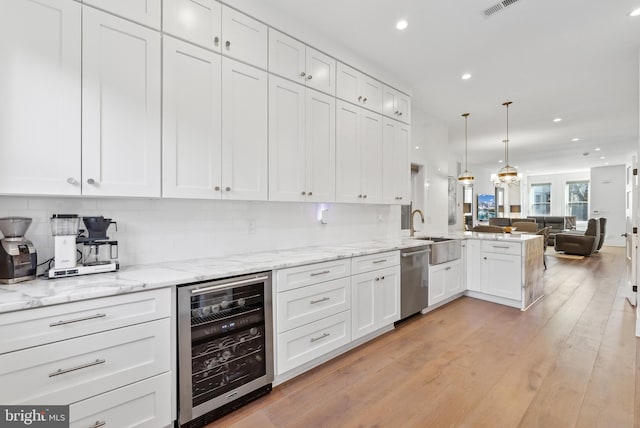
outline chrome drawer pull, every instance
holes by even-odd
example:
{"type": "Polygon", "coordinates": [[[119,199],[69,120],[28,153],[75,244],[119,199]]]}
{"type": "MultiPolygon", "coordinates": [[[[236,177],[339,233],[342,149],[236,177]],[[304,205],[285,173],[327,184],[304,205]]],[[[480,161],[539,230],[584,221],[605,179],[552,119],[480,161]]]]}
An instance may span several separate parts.
{"type": "Polygon", "coordinates": [[[199,289],[195,289],[191,290],[191,294],[199,294],[204,293],[215,290],[226,289],[231,287],[253,283],[257,283],[268,279],[268,276],[259,276],[261,277],[252,278],[245,280],[227,283],[217,285],[203,288],[199,289]]]}
{"type": "Polygon", "coordinates": [[[323,297],[323,298],[316,300],[312,300],[311,299],[310,304],[315,304],[330,300],[330,298],[328,297],[323,297]]]}
{"type": "Polygon", "coordinates": [[[507,246],[498,246],[492,245],[493,248],[508,249],[512,248],[511,247],[507,246]]]}
{"type": "Polygon", "coordinates": [[[106,362],[106,360],[104,359],[97,359],[93,362],[67,369],[58,369],[58,370],[54,372],[49,374],[49,377],[53,377],[74,371],[102,364],[106,362]]]}
{"type": "Polygon", "coordinates": [[[324,334],[316,338],[311,338],[310,341],[312,343],[325,338],[331,335],[328,333],[324,333],[324,334]]]}
{"type": "Polygon", "coordinates": [[[446,267],[445,270],[448,270],[446,271],[453,269],[450,267],[446,267]]]}
{"type": "Polygon", "coordinates": [[[381,259],[383,260],[379,260],[373,261],[373,264],[377,264],[387,262],[387,260],[385,259],[381,259]]]}
{"type": "Polygon", "coordinates": [[[322,275],[330,273],[330,270],[326,270],[324,271],[323,271],[315,273],[311,273],[310,276],[315,276],[322,275]]]}
{"type": "Polygon", "coordinates": [[[102,427],[106,425],[106,422],[104,421],[96,421],[90,428],[97,428],[102,427]]]}
{"type": "Polygon", "coordinates": [[[106,314],[100,313],[99,313],[95,315],[82,318],[75,319],[63,321],[60,321],[53,323],[50,324],[50,327],[54,327],[73,323],[85,321],[100,318],[106,317],[106,314]]]}

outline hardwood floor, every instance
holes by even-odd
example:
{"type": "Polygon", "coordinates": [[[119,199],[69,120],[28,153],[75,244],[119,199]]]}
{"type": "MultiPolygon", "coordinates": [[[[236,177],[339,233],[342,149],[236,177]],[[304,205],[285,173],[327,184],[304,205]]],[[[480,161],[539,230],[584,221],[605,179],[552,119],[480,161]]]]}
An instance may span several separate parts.
{"type": "Polygon", "coordinates": [[[545,277],[545,297],[527,312],[465,297],[428,314],[411,318],[389,333],[275,388],[272,393],[215,422],[207,427],[421,427],[640,427],[640,341],[635,338],[635,311],[624,299],[625,261],[624,248],[604,247],[600,253],[582,260],[570,260],[548,256],[545,277]]]}

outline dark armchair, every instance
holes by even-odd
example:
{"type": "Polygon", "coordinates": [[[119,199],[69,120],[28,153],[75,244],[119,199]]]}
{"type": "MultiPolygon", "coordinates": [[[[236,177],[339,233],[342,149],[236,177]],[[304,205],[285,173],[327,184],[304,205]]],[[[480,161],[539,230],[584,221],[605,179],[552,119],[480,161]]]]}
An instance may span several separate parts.
{"type": "Polygon", "coordinates": [[[555,250],[558,252],[563,252],[567,254],[589,256],[597,251],[600,240],[600,223],[599,219],[589,219],[587,228],[584,233],[577,232],[565,233],[557,233],[555,237],[555,250]]]}
{"type": "Polygon", "coordinates": [[[607,219],[605,218],[599,218],[600,226],[600,239],[598,244],[597,251],[599,251],[602,247],[604,242],[606,231],[606,227],[607,219]]]}

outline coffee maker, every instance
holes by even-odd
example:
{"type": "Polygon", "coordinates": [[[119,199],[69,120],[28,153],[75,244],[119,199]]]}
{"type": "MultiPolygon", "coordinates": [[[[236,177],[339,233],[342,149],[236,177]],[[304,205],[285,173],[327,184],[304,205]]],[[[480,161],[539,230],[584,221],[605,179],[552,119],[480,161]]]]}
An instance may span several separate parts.
{"type": "Polygon", "coordinates": [[[32,218],[18,217],[6,217],[0,219],[0,230],[4,237],[0,241],[0,283],[8,284],[12,284],[36,278],[37,258],[36,249],[30,241],[24,238],[24,236],[32,221],[32,218]]]}
{"type": "Polygon", "coordinates": [[[116,222],[102,216],[84,217],[82,219],[87,231],[79,229],[80,216],[73,214],[56,214],[51,217],[51,227],[55,242],[54,267],[50,269],[47,274],[49,278],[56,278],[114,271],[119,270],[118,255],[118,245],[116,240],[109,239],[106,233],[108,227],[116,222]],[[82,245],[82,250],[78,250],[78,245],[82,245]]]}

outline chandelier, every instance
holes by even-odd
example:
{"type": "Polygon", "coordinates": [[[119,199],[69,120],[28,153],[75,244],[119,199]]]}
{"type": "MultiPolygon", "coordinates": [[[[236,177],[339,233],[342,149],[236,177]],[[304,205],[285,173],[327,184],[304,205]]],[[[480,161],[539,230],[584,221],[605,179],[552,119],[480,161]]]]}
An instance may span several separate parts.
{"type": "Polygon", "coordinates": [[[509,165],[508,149],[509,139],[509,114],[508,116],[509,106],[513,103],[510,101],[508,101],[501,104],[506,107],[506,125],[507,123],[506,132],[506,139],[502,141],[505,145],[505,166],[498,171],[497,177],[500,182],[506,184],[510,186],[513,184],[519,185],[519,180],[518,173],[515,167],[509,165]]]}
{"type": "Polygon", "coordinates": [[[461,114],[463,115],[465,122],[465,171],[458,176],[458,181],[464,186],[471,186],[474,182],[474,177],[468,170],[467,160],[468,156],[467,149],[468,146],[467,141],[467,120],[470,113],[461,114]]]}

